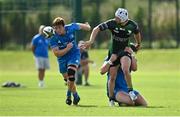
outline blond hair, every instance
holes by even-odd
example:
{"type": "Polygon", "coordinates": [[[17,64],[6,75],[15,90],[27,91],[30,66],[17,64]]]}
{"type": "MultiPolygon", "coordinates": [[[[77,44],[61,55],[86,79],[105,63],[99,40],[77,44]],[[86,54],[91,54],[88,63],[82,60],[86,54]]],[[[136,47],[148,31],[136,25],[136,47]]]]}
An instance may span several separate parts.
{"type": "Polygon", "coordinates": [[[63,18],[59,17],[58,17],[54,19],[52,25],[53,26],[61,25],[64,26],[65,24],[65,22],[63,18]]]}

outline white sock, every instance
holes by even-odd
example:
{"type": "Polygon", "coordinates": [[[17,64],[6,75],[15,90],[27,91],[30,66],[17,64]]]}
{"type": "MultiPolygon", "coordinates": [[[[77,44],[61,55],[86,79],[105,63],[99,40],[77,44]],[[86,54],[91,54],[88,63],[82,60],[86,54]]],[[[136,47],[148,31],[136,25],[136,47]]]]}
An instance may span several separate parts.
{"type": "Polygon", "coordinates": [[[43,80],[39,80],[39,87],[44,87],[44,81],[43,80]]]}

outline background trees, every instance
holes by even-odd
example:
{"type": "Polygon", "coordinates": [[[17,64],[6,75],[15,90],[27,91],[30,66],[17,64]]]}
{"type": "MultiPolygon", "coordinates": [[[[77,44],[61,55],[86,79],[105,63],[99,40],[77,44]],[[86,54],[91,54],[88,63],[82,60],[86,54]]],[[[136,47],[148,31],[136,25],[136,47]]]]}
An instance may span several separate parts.
{"type": "MultiPolygon", "coordinates": [[[[177,16],[176,3],[180,4],[178,0],[150,0],[152,3],[152,15],[151,20],[152,34],[151,32],[152,43],[150,44],[149,37],[149,25],[148,18],[149,20],[148,7],[149,3],[148,0],[87,0],[33,0],[29,1],[25,0],[0,0],[0,49],[25,49],[30,42],[32,38],[38,31],[39,25],[43,24],[47,25],[51,25],[52,19],[58,16],[62,16],[68,22],[75,21],[73,15],[76,11],[73,4],[77,1],[82,2],[80,7],[81,11],[81,18],[75,20],[78,22],[83,22],[88,21],[91,25],[93,27],[102,22],[114,17],[114,13],[117,8],[125,5],[129,12],[129,16],[138,23],[143,35],[143,47],[148,49],[150,45],[154,48],[172,48],[177,47],[178,39],[178,34],[176,20],[179,19],[177,16]]],[[[110,35],[109,31],[104,31],[98,35],[98,39],[94,45],[95,48],[107,48],[110,35]]],[[[78,40],[88,40],[89,36],[89,33],[83,32],[79,38],[78,36],[78,40]]]]}

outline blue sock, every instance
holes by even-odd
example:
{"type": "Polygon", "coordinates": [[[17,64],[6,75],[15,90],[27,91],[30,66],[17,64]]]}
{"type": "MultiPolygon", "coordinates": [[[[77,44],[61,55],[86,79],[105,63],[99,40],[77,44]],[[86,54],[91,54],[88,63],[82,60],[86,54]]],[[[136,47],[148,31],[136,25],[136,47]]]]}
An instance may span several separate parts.
{"type": "Polygon", "coordinates": [[[67,97],[71,97],[71,91],[69,90],[67,90],[67,97]]]}
{"type": "Polygon", "coordinates": [[[74,99],[75,98],[79,97],[77,92],[76,92],[74,93],[73,94],[74,99]]]}

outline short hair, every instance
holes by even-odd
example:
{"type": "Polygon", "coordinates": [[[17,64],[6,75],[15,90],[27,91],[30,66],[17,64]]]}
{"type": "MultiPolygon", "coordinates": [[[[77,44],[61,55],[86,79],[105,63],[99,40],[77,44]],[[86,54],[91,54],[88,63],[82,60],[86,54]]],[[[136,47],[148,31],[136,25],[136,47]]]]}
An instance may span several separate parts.
{"type": "Polygon", "coordinates": [[[54,19],[52,25],[53,26],[61,25],[64,26],[65,24],[65,22],[63,18],[59,17],[58,17],[54,19]]]}

